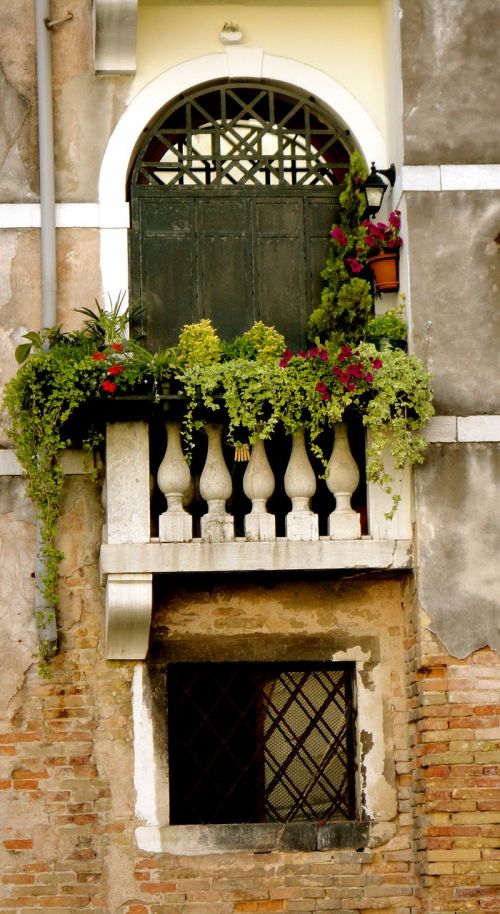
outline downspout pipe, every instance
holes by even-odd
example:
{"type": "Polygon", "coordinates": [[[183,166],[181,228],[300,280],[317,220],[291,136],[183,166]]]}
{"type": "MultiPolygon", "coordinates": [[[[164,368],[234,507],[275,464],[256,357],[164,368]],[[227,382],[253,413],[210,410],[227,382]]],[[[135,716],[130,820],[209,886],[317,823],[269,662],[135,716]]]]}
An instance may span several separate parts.
{"type": "MultiPolygon", "coordinates": [[[[35,0],[36,49],[39,149],[39,167],[41,230],[40,235],[41,269],[42,329],[53,327],[56,322],[56,295],[57,285],[56,262],[55,191],[51,57],[51,37],[48,25],[50,18],[49,0],[35,0]]],[[[39,642],[46,656],[54,655],[58,649],[57,625],[54,607],[47,606],[42,594],[40,584],[45,575],[46,565],[41,553],[40,521],[37,525],[35,570],[36,587],[35,596],[35,618],[39,642]]]]}

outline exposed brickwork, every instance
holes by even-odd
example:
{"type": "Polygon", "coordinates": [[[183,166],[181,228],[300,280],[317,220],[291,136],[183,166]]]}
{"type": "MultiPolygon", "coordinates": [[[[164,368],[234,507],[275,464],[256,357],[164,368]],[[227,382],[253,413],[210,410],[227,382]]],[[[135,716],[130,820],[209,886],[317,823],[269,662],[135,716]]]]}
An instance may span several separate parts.
{"type": "Polygon", "coordinates": [[[500,656],[489,649],[480,650],[464,660],[448,657],[430,633],[423,631],[420,645],[411,638],[407,644],[410,661],[409,704],[415,763],[413,797],[415,821],[415,845],[421,898],[425,912],[500,911],[500,656]]]}

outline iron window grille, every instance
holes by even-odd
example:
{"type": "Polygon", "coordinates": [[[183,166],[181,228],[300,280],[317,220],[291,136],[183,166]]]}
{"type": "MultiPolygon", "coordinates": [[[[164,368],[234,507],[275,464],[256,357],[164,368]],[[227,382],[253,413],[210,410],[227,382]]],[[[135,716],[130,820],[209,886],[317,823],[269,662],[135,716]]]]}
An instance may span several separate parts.
{"type": "Polygon", "coordinates": [[[353,664],[305,663],[284,665],[273,663],[207,663],[170,664],[167,675],[170,805],[170,824],[202,824],[280,822],[309,822],[321,824],[355,819],[355,708],[353,694],[353,664]]]}

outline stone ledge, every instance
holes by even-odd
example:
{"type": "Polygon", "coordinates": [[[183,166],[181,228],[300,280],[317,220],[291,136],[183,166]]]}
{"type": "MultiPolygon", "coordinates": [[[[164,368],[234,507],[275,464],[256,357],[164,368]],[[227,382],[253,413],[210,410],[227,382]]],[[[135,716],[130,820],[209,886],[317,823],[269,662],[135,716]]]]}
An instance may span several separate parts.
{"type": "Polygon", "coordinates": [[[290,541],[283,538],[271,543],[258,543],[241,540],[227,543],[211,544],[196,541],[189,543],[162,543],[153,541],[145,544],[103,544],[101,548],[101,574],[182,573],[278,571],[301,570],[381,569],[388,570],[410,569],[413,564],[412,541],[408,539],[392,540],[375,540],[368,537],[358,540],[333,541],[325,537],[316,542],[290,541]]]}
{"type": "Polygon", "coordinates": [[[216,853],[243,852],[264,853],[294,850],[309,852],[331,849],[345,849],[360,850],[367,846],[369,835],[369,822],[337,822],[322,826],[311,823],[261,823],[251,824],[143,826],[136,829],[136,838],[139,849],[149,852],[192,856],[216,853]]]}

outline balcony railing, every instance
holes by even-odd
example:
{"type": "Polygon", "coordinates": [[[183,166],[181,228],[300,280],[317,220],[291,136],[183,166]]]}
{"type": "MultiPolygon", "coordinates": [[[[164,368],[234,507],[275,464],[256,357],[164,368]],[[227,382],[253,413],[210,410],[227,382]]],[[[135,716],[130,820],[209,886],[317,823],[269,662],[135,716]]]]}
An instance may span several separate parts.
{"type": "Polygon", "coordinates": [[[147,648],[153,574],[306,570],[359,569],[404,569],[412,565],[409,479],[405,476],[393,482],[402,502],[393,518],[388,519],[393,497],[365,481],[365,445],[363,429],[339,424],[319,442],[326,459],[320,461],[308,445],[303,432],[271,442],[257,441],[246,455],[227,448],[223,440],[223,426],[209,423],[195,439],[189,464],[183,451],[179,423],[169,420],[162,429],[140,422],[113,422],[107,426],[105,503],[107,516],[101,553],[101,571],[107,576],[108,656],[144,656],[147,648]],[[125,647],[141,617],[142,645],[125,647]]]}

